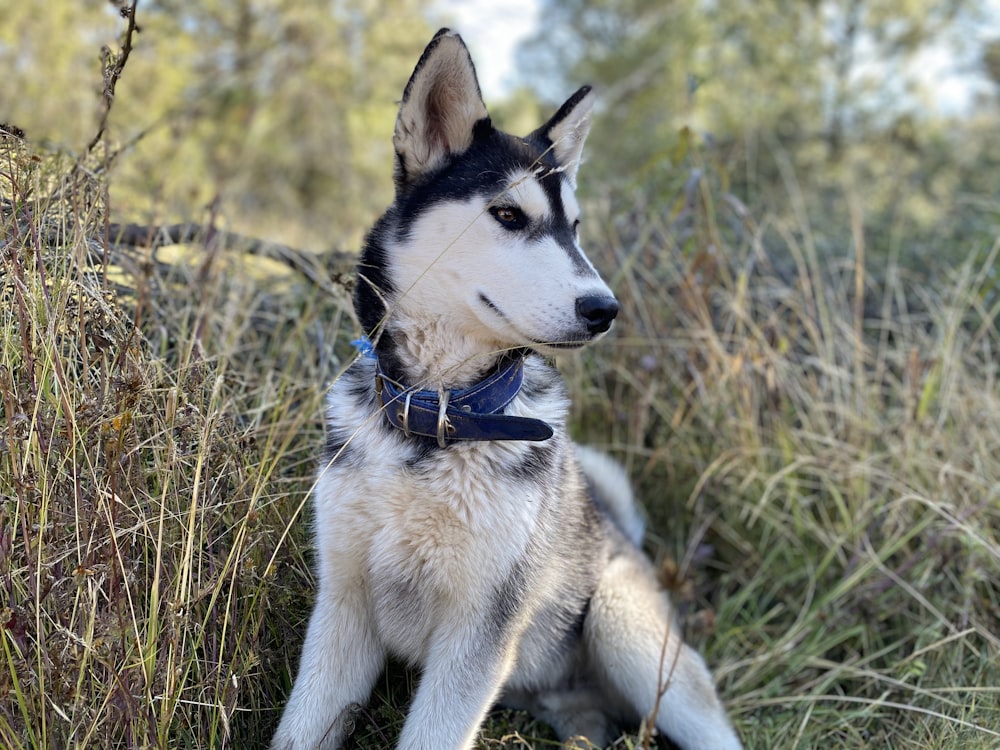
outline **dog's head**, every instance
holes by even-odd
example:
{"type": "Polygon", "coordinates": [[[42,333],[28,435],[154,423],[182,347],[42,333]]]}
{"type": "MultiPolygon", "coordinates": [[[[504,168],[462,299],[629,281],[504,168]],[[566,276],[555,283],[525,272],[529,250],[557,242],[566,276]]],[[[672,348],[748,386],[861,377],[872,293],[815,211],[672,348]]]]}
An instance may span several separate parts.
{"type": "Polygon", "coordinates": [[[466,342],[475,341],[485,347],[529,347],[545,351],[579,348],[609,330],[619,304],[582,251],[578,239],[580,210],[573,191],[583,146],[589,130],[594,97],[589,87],[580,88],[546,123],[525,138],[512,136],[494,128],[484,105],[471,58],[460,36],[444,29],[431,40],[406,87],[394,132],[396,201],[383,223],[392,238],[383,238],[388,314],[411,320],[436,316],[466,342]]]}

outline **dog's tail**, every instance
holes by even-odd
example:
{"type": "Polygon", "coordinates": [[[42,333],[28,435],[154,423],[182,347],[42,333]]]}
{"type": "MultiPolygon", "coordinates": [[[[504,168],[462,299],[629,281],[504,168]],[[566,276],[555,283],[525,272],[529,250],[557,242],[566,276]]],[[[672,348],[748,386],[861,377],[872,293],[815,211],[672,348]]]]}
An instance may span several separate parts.
{"type": "Polygon", "coordinates": [[[590,491],[596,503],[635,546],[641,546],[645,528],[645,521],[636,503],[630,482],[623,467],[607,455],[590,447],[577,445],[576,450],[578,460],[582,471],[587,480],[590,491]]]}

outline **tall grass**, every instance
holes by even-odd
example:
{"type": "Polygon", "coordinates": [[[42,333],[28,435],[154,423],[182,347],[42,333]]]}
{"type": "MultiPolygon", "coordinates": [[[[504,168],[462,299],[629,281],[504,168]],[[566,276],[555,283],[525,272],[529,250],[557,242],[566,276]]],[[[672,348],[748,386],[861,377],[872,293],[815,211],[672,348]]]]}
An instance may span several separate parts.
{"type": "Polygon", "coordinates": [[[117,257],[103,241],[105,185],[82,170],[27,151],[20,140],[5,138],[0,153],[0,192],[3,202],[0,392],[3,408],[0,463],[0,555],[2,663],[0,674],[0,743],[5,747],[220,747],[258,743],[287,687],[285,673],[308,600],[307,560],[302,545],[307,523],[295,523],[312,480],[314,447],[320,442],[322,384],[335,370],[343,300],[293,285],[288,277],[248,267],[239,256],[217,246],[166,273],[154,257],[117,257]]]}
{"type": "Polygon", "coordinates": [[[713,631],[703,642],[749,747],[1000,747],[1000,289],[996,272],[1000,238],[984,238],[985,253],[935,279],[912,278],[891,260],[884,269],[865,262],[863,217],[845,229],[840,253],[820,257],[805,218],[753,220],[739,201],[695,178],[680,211],[657,218],[656,206],[643,207],[644,220],[610,216],[603,226],[604,267],[618,269],[614,284],[626,308],[615,338],[576,373],[581,428],[624,457],[640,482],[671,582],[695,632],[713,631]]]}
{"type": "MultiPolygon", "coordinates": [[[[689,636],[704,649],[748,747],[992,748],[1000,745],[1000,394],[996,243],[984,258],[931,281],[915,279],[892,263],[876,272],[864,256],[864,220],[845,227],[842,253],[819,255],[803,214],[795,220],[753,216],[731,197],[694,179],[677,214],[649,204],[630,217],[600,216],[590,227],[590,243],[624,305],[615,333],[587,354],[563,363],[575,397],[574,429],[579,438],[602,445],[628,464],[651,516],[650,550],[659,560],[689,636]]],[[[2,259],[0,385],[0,743],[10,748],[264,747],[288,692],[311,599],[307,498],[322,440],[322,390],[350,355],[345,342],[355,333],[345,299],[210,241],[192,247],[171,265],[156,255],[124,254],[107,243],[105,179],[6,137],[0,139],[0,252],[2,259]]],[[[358,720],[356,747],[391,747],[414,677],[394,668],[358,720]]],[[[483,747],[554,747],[547,730],[519,714],[498,713],[488,722],[483,747]]],[[[615,747],[634,747],[638,739],[624,735],[615,747]]]]}

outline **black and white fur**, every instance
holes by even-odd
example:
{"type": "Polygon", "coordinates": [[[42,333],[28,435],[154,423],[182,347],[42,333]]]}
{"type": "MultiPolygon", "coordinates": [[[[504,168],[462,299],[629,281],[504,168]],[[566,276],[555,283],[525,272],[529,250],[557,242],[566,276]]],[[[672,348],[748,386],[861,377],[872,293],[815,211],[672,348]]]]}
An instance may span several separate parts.
{"type": "Polygon", "coordinates": [[[375,396],[375,359],[361,356],[334,385],[329,397],[327,451],[314,494],[319,589],[294,687],[272,745],[276,750],[341,747],[352,705],[366,702],[389,654],[418,667],[422,674],[397,746],[406,750],[470,749],[486,712],[498,701],[532,710],[567,740],[583,736],[599,747],[613,740],[617,726],[654,714],[657,727],[682,748],[740,749],[701,657],[681,640],[668,601],[657,585],[651,565],[638,549],[643,528],[622,470],[610,458],[574,445],[566,435],[567,394],[558,373],[541,355],[582,347],[610,328],[618,303],[578,246],[575,179],[594,101],[589,87],[578,90],[543,127],[523,139],[495,130],[482,101],[473,65],[460,36],[443,29],[430,41],[405,90],[394,134],[396,200],[371,230],[361,257],[355,307],[384,373],[397,382],[423,389],[460,389],[478,381],[511,357],[526,356],[523,387],[503,413],[544,420],[555,432],[549,440],[449,442],[404,433],[385,420],[375,396]]]}

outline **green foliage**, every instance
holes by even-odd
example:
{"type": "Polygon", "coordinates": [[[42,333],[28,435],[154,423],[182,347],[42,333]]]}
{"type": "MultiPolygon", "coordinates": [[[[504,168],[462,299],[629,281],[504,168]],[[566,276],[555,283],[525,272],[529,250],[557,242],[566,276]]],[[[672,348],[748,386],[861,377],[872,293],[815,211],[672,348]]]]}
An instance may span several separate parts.
{"type": "MultiPolygon", "coordinates": [[[[591,351],[562,363],[574,396],[575,433],[627,462],[650,515],[650,543],[690,638],[704,649],[747,747],[994,748],[1000,738],[1000,407],[996,109],[990,102],[962,123],[901,118],[848,133],[836,159],[811,86],[824,53],[790,41],[814,29],[818,4],[713,2],[714,15],[639,2],[604,6],[565,4],[557,50],[578,50],[563,97],[587,76],[610,84],[581,181],[590,190],[585,237],[624,306],[613,334],[591,351]],[[569,43],[575,22],[587,22],[588,47],[569,43]],[[773,103],[759,101],[760,79],[774,84],[773,103]]],[[[210,241],[165,257],[121,252],[103,236],[109,219],[190,213],[211,202],[214,219],[262,228],[285,216],[292,237],[350,236],[388,196],[393,103],[426,36],[399,22],[413,6],[335,3],[327,16],[293,2],[140,4],[140,42],[117,89],[108,134],[85,154],[101,115],[99,43],[111,45],[121,25],[110,5],[57,3],[39,15],[26,4],[0,4],[0,95],[5,117],[59,146],[43,147],[0,133],[0,742],[6,747],[264,747],[290,688],[312,596],[307,501],[322,437],[322,386],[351,355],[345,341],[355,333],[347,297],[210,241]]],[[[356,721],[355,747],[386,748],[399,731],[417,676],[393,665],[356,721]]],[[[483,748],[556,747],[549,729],[520,713],[496,712],[484,727],[483,748]]],[[[896,36],[879,43],[907,45],[934,25],[890,22],[877,13],[917,14],[933,4],[862,6],[896,36]]],[[[514,114],[530,108],[523,91],[500,116],[517,131],[514,114]]],[[[614,748],[647,747],[649,738],[624,735],[614,748]]]]}
{"type": "MultiPolygon", "coordinates": [[[[391,185],[384,178],[392,166],[391,137],[397,98],[431,31],[418,0],[358,3],[306,4],[290,0],[182,2],[153,0],[138,5],[139,31],[129,70],[118,89],[107,137],[107,167],[113,168],[112,197],[119,213],[142,220],[174,220],[221,213],[248,233],[273,234],[326,249],[351,246],[391,198],[391,185]]],[[[103,44],[113,49],[118,32],[115,9],[107,3],[57,3],[42,13],[29,4],[0,1],[0,69],[0,119],[16,123],[35,141],[46,140],[79,154],[95,129],[101,80],[97,50],[103,44]]]]}

